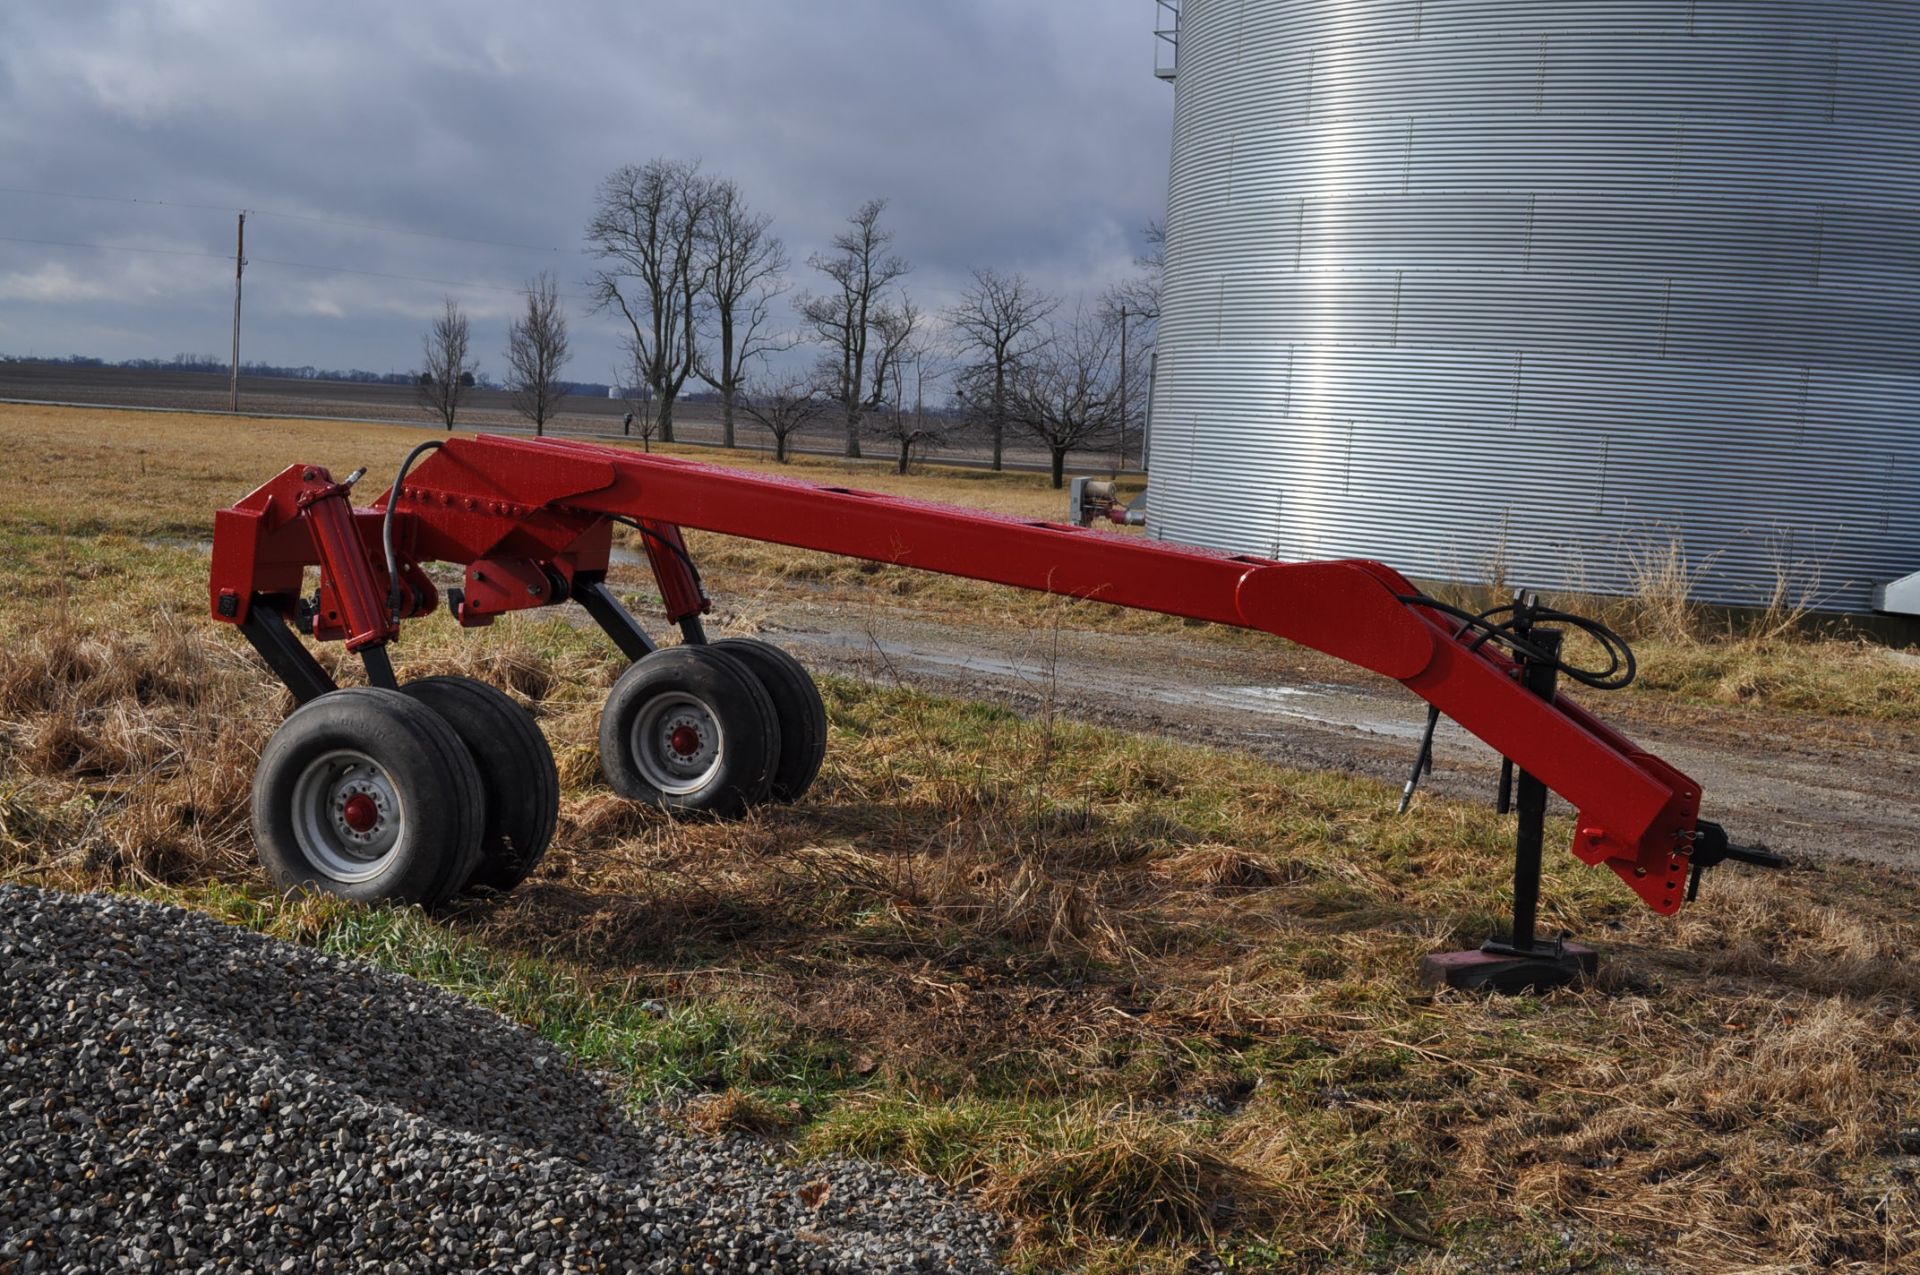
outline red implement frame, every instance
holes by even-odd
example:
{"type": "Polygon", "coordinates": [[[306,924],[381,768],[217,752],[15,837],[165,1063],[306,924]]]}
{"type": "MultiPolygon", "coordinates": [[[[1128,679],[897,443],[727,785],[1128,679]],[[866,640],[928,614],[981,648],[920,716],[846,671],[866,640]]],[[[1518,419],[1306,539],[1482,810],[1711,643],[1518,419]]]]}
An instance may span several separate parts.
{"type": "Polygon", "coordinates": [[[215,618],[246,625],[259,607],[369,655],[399,634],[399,620],[432,610],[437,600],[419,562],[447,561],[468,567],[456,617],[470,627],[504,613],[586,597],[608,569],[613,518],[639,521],[670,621],[687,621],[707,608],[679,529],[692,528],[1269,632],[1397,680],[1565,798],[1580,812],[1572,852],[1589,864],[1609,866],[1658,913],[1681,908],[1699,825],[1700,786],[1563,697],[1543,700],[1520,683],[1514,661],[1457,633],[1457,621],[1406,600],[1418,591],[1391,568],[1369,560],[1292,564],[1216,554],[1049,522],[1033,522],[575,442],[484,437],[449,440],[405,479],[393,520],[403,603],[395,615],[381,541],[382,513],[394,493],[359,511],[323,468],[295,465],[216,518],[211,588],[215,618]],[[304,571],[321,568],[318,598],[300,601],[304,571]]]}

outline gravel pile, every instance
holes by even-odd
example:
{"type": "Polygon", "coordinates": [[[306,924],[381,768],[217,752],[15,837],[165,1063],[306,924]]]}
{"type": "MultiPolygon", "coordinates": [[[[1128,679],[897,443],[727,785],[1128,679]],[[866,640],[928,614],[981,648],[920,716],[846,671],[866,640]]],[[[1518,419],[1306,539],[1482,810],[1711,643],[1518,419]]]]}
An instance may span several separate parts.
{"type": "Polygon", "coordinates": [[[694,1139],[622,1114],[605,1089],[544,1042],[496,1015],[432,988],[180,911],[127,899],[0,887],[0,1271],[475,1271],[802,1272],[995,1270],[996,1226],[926,1181],[858,1162],[784,1169],[751,1141],[694,1139]]]}

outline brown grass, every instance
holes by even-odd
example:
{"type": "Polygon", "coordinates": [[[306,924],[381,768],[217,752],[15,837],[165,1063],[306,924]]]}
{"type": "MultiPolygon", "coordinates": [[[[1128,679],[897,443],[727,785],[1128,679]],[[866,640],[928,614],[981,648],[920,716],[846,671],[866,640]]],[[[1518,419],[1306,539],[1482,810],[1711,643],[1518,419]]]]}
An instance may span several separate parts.
{"type": "Polygon", "coordinates": [[[252,854],[244,826],[253,760],[283,709],[284,696],[229,650],[190,635],[175,614],[144,635],[100,634],[61,609],[44,625],[0,645],[0,728],[8,745],[8,768],[27,783],[26,791],[59,793],[62,807],[83,796],[91,809],[75,840],[56,853],[43,843],[15,842],[12,853],[37,868],[57,870],[73,862],[131,883],[179,881],[204,874],[210,866],[236,871],[252,854]]]}
{"type": "Polygon", "coordinates": [[[767,1137],[787,1134],[803,1118],[798,1103],[775,1104],[758,1095],[736,1089],[729,1089],[725,1092],[693,1100],[679,1113],[682,1120],[692,1128],[710,1134],[746,1133],[767,1137]]]}
{"type": "MultiPolygon", "coordinates": [[[[18,464],[4,502],[10,521],[85,532],[116,531],[131,535],[204,536],[213,509],[231,502],[295,462],[324,464],[341,477],[363,464],[369,467],[368,483],[382,489],[409,448],[438,432],[412,427],[358,423],[229,419],[219,414],[103,412],[0,404],[0,422],[18,464]]],[[[959,504],[1026,518],[1064,518],[1065,494],[1052,490],[1044,474],[1002,473],[929,465],[908,476],[895,475],[885,458],[869,462],[802,456],[783,466],[753,450],[724,452],[708,447],[656,446],[654,451],[746,470],[837,483],[854,478],[862,489],[959,504]]],[[[845,561],[814,555],[824,567],[845,561]]]]}
{"type": "MultiPolygon", "coordinates": [[[[1643,545],[1630,556],[1633,591],[1621,597],[1574,593],[1551,596],[1553,605],[1598,619],[1631,640],[1639,659],[1640,675],[1632,690],[1633,701],[1659,709],[1682,709],[1701,704],[1737,706],[1769,715],[1769,728],[1817,734],[1831,722],[1912,724],[1920,721],[1920,663],[1862,635],[1850,621],[1817,615],[1813,608],[1821,593],[1817,574],[1787,562],[1778,566],[1767,605],[1745,610],[1706,607],[1690,600],[1705,565],[1690,563],[1681,542],[1672,538],[1643,545]]],[[[1485,584],[1436,586],[1436,596],[1475,610],[1511,600],[1511,592],[1490,576],[1485,584]]],[[[1605,664],[1594,644],[1575,634],[1568,651],[1575,663],[1605,664]]]]}
{"type": "MultiPolygon", "coordinates": [[[[643,983],[666,1004],[740,1003],[845,1056],[838,1106],[788,1097],[772,1068],[762,1086],[731,1081],[681,1108],[696,1129],[795,1136],[808,1149],[881,1155],[975,1188],[1017,1222],[1029,1261],[1110,1269],[1175,1269],[1182,1255],[1217,1246],[1248,1268],[1339,1267],[1385,1245],[1410,1269],[1476,1270],[1444,1252],[1549,1255],[1563,1230],[1604,1256],[1684,1249],[1695,1270],[1895,1269],[1920,1253],[1920,1225],[1900,1193],[1900,1137],[1920,1122],[1917,933],[1900,874],[1828,870],[1761,882],[1724,874],[1677,924],[1639,913],[1599,875],[1556,861],[1549,890],[1553,923],[1609,938],[1607,979],[1596,989],[1514,1002],[1422,993],[1409,976],[1416,955],[1485,932],[1504,878],[1500,824],[1484,811],[1437,804],[1399,821],[1381,788],[895,692],[832,685],[835,755],[813,799],[736,825],[676,822],[616,800],[581,773],[569,784],[560,843],[536,880],[507,900],[465,907],[442,923],[493,950],[560,962],[594,984],[643,983]],[[1045,729],[1064,759],[1041,791],[1024,768],[1045,729]]],[[[91,638],[77,606],[67,624],[0,648],[8,738],[77,737],[71,755],[10,749],[0,787],[6,877],[74,886],[175,884],[255,881],[244,847],[245,776],[281,697],[239,652],[163,624],[142,638],[91,638]]],[[[581,755],[613,662],[563,633],[511,624],[471,645],[410,651],[410,670],[494,671],[528,699],[567,758],[581,755]]]]}
{"type": "MultiPolygon", "coordinates": [[[[1643,913],[1610,876],[1552,857],[1545,918],[1608,949],[1599,986],[1512,1001],[1426,992],[1411,975],[1419,954],[1481,939],[1502,913],[1509,828],[1485,809],[1431,801],[1400,820],[1384,787],[883,688],[833,682],[829,765],[807,801],[732,824],[677,821],[617,800],[597,782],[596,711],[619,666],[590,634],[527,616],[474,635],[421,625],[401,653],[405,675],[461,670],[504,684],[540,717],[565,780],[561,834],[536,879],[507,899],[467,903],[441,918],[277,902],[259,881],[246,839],[251,763],[287,702],[233,634],[200,619],[201,558],[115,531],[68,537],[37,530],[14,510],[0,580],[23,600],[0,617],[0,879],[84,888],[137,888],[380,960],[470,992],[503,961],[540,963],[533,996],[574,987],[564,1037],[594,1043],[583,1055],[670,1093],[695,1127],[790,1136],[800,1153],[872,1153],[977,1189],[1018,1224],[1028,1267],[1173,1271],[1211,1249],[1242,1270],[1550,1270],[1901,1271],[1920,1265],[1920,1220],[1912,1206],[1920,1131],[1920,933],[1912,873],[1818,864],[1762,881],[1726,869],[1677,921],[1643,913]],[[647,1000],[646,1030],[595,1017],[625,996],[647,1000]],[[750,1031],[701,1026],[721,1005],[759,1025],[750,1031]],[[406,924],[409,942],[351,937],[406,924]],[[421,956],[435,942],[487,961],[421,956]]],[[[533,1022],[545,1010],[526,998],[505,1006],[533,1022]]]]}

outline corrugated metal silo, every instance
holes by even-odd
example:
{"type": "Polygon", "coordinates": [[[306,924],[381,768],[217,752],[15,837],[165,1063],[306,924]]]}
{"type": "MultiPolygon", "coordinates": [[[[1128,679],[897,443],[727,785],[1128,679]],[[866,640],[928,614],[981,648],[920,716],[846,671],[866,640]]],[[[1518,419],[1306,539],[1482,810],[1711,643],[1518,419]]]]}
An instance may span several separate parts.
{"type": "Polygon", "coordinates": [[[1856,0],[1184,0],[1179,28],[1166,280],[1154,386],[1151,503],[1155,535],[1282,558],[1377,557],[1414,576],[1632,592],[1638,563],[1681,545],[1705,602],[1764,604],[1783,570],[1801,587],[1816,580],[1823,610],[1866,611],[1873,585],[1920,569],[1920,4],[1856,0]]]}

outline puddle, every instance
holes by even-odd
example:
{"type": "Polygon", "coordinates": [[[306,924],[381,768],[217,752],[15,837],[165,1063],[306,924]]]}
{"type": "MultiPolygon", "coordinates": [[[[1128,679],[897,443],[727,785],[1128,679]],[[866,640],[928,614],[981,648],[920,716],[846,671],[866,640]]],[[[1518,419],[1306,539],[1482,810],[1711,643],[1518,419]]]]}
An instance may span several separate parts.
{"type": "MultiPolygon", "coordinates": [[[[1058,677],[1065,692],[1096,687],[1119,694],[1139,696],[1173,707],[1300,722],[1343,732],[1416,742],[1426,725],[1420,703],[1411,697],[1402,705],[1355,692],[1352,688],[1328,683],[1265,685],[1172,685],[1131,677],[1121,682],[1109,682],[1080,662],[1061,662],[1058,677]]],[[[923,649],[847,632],[796,631],[787,636],[797,644],[879,655],[900,666],[928,671],[953,670],[1018,679],[1029,684],[1050,682],[1048,671],[1039,665],[986,656],[923,649]]],[[[1444,719],[1435,738],[1448,745],[1483,747],[1468,731],[1444,719]]]]}
{"type": "MultiPolygon", "coordinates": [[[[1207,703],[1382,737],[1418,741],[1424,732],[1425,720],[1417,701],[1408,699],[1404,716],[1390,716],[1370,711],[1373,702],[1341,688],[1302,686],[1244,686],[1207,688],[1199,694],[1207,703]]],[[[1444,720],[1435,738],[1469,743],[1474,738],[1462,729],[1444,720]]]]}
{"type": "Polygon", "coordinates": [[[788,636],[801,644],[875,654],[906,664],[995,674],[1031,682],[1051,681],[1047,670],[1039,666],[971,654],[958,654],[923,650],[898,643],[874,639],[863,633],[792,631],[788,636]]]}

